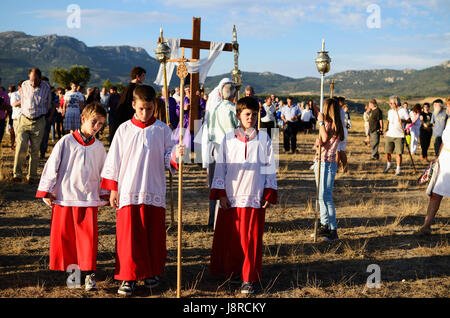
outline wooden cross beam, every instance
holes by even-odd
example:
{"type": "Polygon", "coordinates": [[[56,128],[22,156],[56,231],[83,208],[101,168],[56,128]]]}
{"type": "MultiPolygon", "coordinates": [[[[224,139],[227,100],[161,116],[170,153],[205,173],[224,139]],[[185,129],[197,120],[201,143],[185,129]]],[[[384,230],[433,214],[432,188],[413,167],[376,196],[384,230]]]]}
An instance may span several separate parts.
{"type": "MultiPolygon", "coordinates": [[[[202,49],[209,50],[211,42],[209,41],[200,41],[201,25],[201,18],[193,17],[192,35],[192,39],[180,39],[180,48],[188,48],[192,49],[192,59],[200,60],[200,50],[202,49]]],[[[199,97],[196,93],[199,89],[199,73],[190,74],[190,103],[189,122],[190,132],[194,134],[194,121],[199,118],[199,97]]],[[[231,43],[226,43],[222,51],[227,51],[232,52],[233,48],[231,43]]]]}

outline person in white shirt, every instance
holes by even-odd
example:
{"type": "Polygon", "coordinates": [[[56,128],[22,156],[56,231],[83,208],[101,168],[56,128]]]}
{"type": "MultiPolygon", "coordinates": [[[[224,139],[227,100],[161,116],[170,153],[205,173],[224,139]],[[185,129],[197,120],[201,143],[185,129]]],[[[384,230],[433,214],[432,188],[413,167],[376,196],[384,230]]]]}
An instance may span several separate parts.
{"type": "Polygon", "coordinates": [[[271,133],[273,128],[275,128],[275,111],[276,109],[271,96],[267,96],[265,103],[261,106],[264,108],[265,112],[265,116],[261,118],[261,123],[260,127],[261,129],[265,129],[270,138],[271,138],[271,133]]]}
{"type": "Polygon", "coordinates": [[[395,96],[391,96],[389,100],[389,104],[391,108],[388,113],[388,119],[387,130],[385,133],[385,148],[387,164],[385,170],[384,168],[384,173],[386,173],[391,169],[392,165],[391,161],[393,152],[396,156],[396,161],[397,165],[395,174],[400,176],[400,169],[402,161],[402,157],[404,145],[404,125],[411,122],[408,112],[405,108],[400,107],[401,103],[399,97],[395,96]]]}
{"type": "Polygon", "coordinates": [[[292,97],[287,97],[287,105],[282,108],[281,113],[281,118],[284,122],[285,126],[285,129],[283,134],[284,148],[287,153],[290,149],[292,154],[297,153],[296,147],[297,145],[297,141],[296,136],[298,131],[299,121],[300,116],[301,118],[301,113],[298,105],[294,105],[292,97]]]}
{"type": "Polygon", "coordinates": [[[305,134],[309,134],[311,129],[312,129],[312,124],[313,114],[309,104],[307,104],[303,107],[305,107],[302,112],[301,119],[301,123],[303,130],[305,134]]]}
{"type": "Polygon", "coordinates": [[[22,88],[21,86],[24,81],[23,80],[19,82],[18,86],[18,90],[14,91],[16,92],[11,93],[10,99],[10,103],[12,107],[12,113],[11,117],[13,121],[13,126],[14,134],[18,134],[18,129],[19,119],[21,115],[21,94],[22,88]]]}

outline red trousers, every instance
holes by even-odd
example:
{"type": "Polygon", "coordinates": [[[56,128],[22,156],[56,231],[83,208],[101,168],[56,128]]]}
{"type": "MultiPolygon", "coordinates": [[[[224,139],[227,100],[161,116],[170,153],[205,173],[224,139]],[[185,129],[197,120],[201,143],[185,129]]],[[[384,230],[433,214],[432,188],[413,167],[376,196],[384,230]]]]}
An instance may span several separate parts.
{"type": "Polygon", "coordinates": [[[161,275],[164,271],[167,253],[166,246],[165,208],[141,204],[143,205],[130,205],[117,210],[116,227],[116,250],[115,279],[120,280],[138,280],[161,275]]]}
{"type": "Polygon", "coordinates": [[[216,224],[211,255],[210,272],[214,275],[223,275],[230,277],[240,275],[243,281],[250,282],[256,282],[261,280],[262,268],[262,240],[264,228],[265,216],[265,209],[248,208],[234,208],[227,210],[219,209],[216,224]]]}
{"type": "Polygon", "coordinates": [[[50,238],[50,257],[49,266],[51,270],[55,270],[66,271],[68,266],[72,264],[78,265],[81,271],[96,271],[96,264],[98,244],[97,207],[74,207],[54,205],[52,209],[51,229],[50,238]]]}

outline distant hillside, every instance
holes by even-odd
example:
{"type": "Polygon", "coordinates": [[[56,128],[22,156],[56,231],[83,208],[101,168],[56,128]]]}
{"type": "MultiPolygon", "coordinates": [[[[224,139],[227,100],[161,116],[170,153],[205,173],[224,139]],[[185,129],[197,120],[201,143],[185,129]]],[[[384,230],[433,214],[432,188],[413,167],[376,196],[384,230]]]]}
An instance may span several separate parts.
{"type": "MultiPolygon", "coordinates": [[[[0,76],[3,80],[3,86],[16,83],[27,76],[27,70],[32,67],[39,67],[46,75],[50,75],[50,70],[56,67],[68,68],[72,65],[87,65],[91,71],[91,77],[90,86],[99,86],[108,78],[114,83],[121,82],[125,84],[129,82],[129,73],[132,67],[138,65],[144,67],[147,71],[147,83],[153,83],[160,64],[142,48],[121,46],[88,47],[82,42],[72,37],[52,35],[31,36],[21,32],[11,31],[0,33],[0,76]]],[[[392,70],[388,69],[378,70],[346,71],[326,77],[326,91],[329,92],[329,86],[331,79],[335,79],[335,94],[356,98],[385,97],[395,94],[401,96],[419,97],[426,96],[450,95],[450,60],[439,65],[421,70],[392,70]]],[[[316,95],[320,93],[320,77],[308,77],[297,79],[269,72],[258,73],[254,72],[243,72],[243,86],[250,85],[254,87],[257,94],[298,95],[316,95]]],[[[230,77],[230,73],[216,76],[208,77],[204,86],[207,92],[213,89],[223,77],[230,77]]],[[[174,87],[178,82],[178,78],[174,75],[169,86],[174,87]]]]}
{"type": "Polygon", "coordinates": [[[17,82],[27,76],[28,69],[32,67],[39,67],[45,75],[50,76],[50,70],[56,67],[69,68],[73,64],[89,66],[91,73],[90,85],[100,85],[108,78],[114,83],[119,82],[128,83],[130,69],[137,65],[144,67],[147,71],[150,78],[155,78],[159,64],[154,58],[150,57],[145,49],[127,46],[88,47],[82,42],[70,37],[53,35],[31,36],[21,32],[2,32],[0,36],[0,74],[4,85],[17,82]]]}
{"type": "MultiPolygon", "coordinates": [[[[326,91],[329,92],[329,85],[334,78],[335,83],[334,94],[340,95],[364,98],[377,97],[387,97],[392,95],[407,96],[423,96],[450,95],[450,60],[439,65],[422,70],[391,70],[387,69],[379,70],[346,71],[325,77],[326,91]]],[[[320,78],[309,77],[296,79],[268,72],[261,73],[249,72],[243,72],[243,86],[249,85],[253,86],[258,94],[268,94],[273,93],[282,95],[297,94],[316,95],[320,94],[320,78]]],[[[207,88],[215,87],[223,77],[229,76],[229,73],[208,78],[205,84],[207,88]]]]}

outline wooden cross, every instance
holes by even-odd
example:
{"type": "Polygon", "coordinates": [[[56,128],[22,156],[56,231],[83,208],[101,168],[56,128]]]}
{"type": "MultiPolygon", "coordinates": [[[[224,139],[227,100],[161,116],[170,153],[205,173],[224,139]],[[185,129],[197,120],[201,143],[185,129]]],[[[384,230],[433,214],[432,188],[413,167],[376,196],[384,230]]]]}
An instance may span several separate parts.
{"type": "MultiPolygon", "coordinates": [[[[180,39],[180,48],[188,48],[192,49],[192,59],[200,60],[200,49],[210,50],[211,41],[200,41],[201,25],[201,18],[193,17],[192,39],[180,39]]],[[[199,97],[196,93],[199,89],[199,73],[194,73],[190,75],[190,105],[189,122],[190,132],[194,134],[194,121],[199,118],[199,97]]],[[[222,51],[227,51],[232,52],[233,48],[231,43],[226,43],[222,51]]]]}

